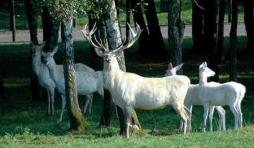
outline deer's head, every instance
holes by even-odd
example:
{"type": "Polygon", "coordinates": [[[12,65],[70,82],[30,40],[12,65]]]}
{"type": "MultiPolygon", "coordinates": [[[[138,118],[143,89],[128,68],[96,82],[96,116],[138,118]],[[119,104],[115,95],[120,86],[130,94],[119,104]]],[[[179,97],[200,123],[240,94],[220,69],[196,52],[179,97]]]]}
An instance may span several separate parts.
{"type": "Polygon", "coordinates": [[[53,64],[55,64],[54,58],[54,54],[57,52],[58,48],[58,46],[56,46],[52,52],[45,52],[41,51],[42,59],[43,63],[47,65],[47,66],[53,64]]]}
{"type": "Polygon", "coordinates": [[[168,65],[168,69],[166,71],[165,76],[169,76],[176,75],[176,72],[181,69],[181,68],[183,65],[183,63],[177,66],[173,67],[172,63],[170,62],[168,65]]]}
{"type": "Polygon", "coordinates": [[[203,78],[207,78],[215,75],[215,72],[209,68],[208,69],[207,64],[208,63],[204,62],[199,66],[199,76],[203,78]]]}

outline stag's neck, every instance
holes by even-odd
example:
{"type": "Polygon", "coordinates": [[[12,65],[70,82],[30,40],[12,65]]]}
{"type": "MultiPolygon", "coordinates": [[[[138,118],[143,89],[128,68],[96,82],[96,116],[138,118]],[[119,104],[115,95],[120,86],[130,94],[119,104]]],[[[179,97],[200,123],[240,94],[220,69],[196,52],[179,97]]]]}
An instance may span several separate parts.
{"type": "Polygon", "coordinates": [[[122,80],[123,75],[124,73],[120,68],[117,62],[108,63],[104,62],[103,76],[105,88],[109,90],[112,88],[114,88],[115,83],[120,80],[122,80]]]}

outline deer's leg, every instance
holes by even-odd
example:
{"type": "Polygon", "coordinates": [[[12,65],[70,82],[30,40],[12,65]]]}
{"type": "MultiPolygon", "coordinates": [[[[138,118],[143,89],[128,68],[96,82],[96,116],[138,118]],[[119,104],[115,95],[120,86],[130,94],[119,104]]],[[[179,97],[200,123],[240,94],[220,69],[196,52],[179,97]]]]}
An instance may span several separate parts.
{"type": "Polygon", "coordinates": [[[209,107],[209,105],[204,105],[204,109],[203,120],[202,128],[202,132],[205,132],[206,130],[206,123],[208,115],[209,107]]]}
{"type": "Polygon", "coordinates": [[[65,95],[61,95],[62,99],[62,106],[61,113],[59,121],[60,123],[62,120],[64,111],[66,103],[66,99],[65,95]]]}
{"type": "Polygon", "coordinates": [[[214,131],[213,130],[213,121],[211,120],[213,120],[214,106],[210,106],[209,109],[210,107],[209,111],[209,115],[210,127],[210,132],[214,131]]]}
{"type": "Polygon", "coordinates": [[[131,115],[133,108],[130,106],[126,106],[123,110],[125,122],[126,124],[126,134],[127,138],[129,138],[131,123],[131,115]]]}
{"type": "Polygon", "coordinates": [[[187,128],[187,120],[188,120],[184,109],[183,105],[174,105],[173,107],[174,109],[179,115],[181,119],[181,121],[183,124],[183,130],[184,134],[186,134],[187,128]]]}

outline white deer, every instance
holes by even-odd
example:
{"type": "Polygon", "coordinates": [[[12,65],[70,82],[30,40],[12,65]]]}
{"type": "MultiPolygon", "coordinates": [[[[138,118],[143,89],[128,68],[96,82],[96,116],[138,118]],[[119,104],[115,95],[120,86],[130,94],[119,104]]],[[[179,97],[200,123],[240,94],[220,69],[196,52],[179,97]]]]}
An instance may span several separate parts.
{"type": "Polygon", "coordinates": [[[221,84],[217,83],[218,84],[211,83],[207,83],[207,78],[215,75],[215,72],[208,68],[206,62],[203,62],[199,67],[199,80],[198,95],[203,105],[204,109],[203,128],[202,130],[205,131],[206,123],[208,112],[210,106],[221,106],[228,105],[234,115],[235,122],[234,127],[234,129],[238,128],[242,128],[242,118],[241,103],[245,95],[246,89],[242,84],[234,82],[229,82],[221,84]]]}
{"type": "MultiPolygon", "coordinates": [[[[104,94],[103,85],[103,79],[102,72],[100,71],[95,71],[89,67],[85,65],[80,63],[77,67],[75,64],[76,69],[76,73],[75,71],[76,77],[77,87],[77,91],[79,95],[85,95],[87,98],[86,104],[84,109],[86,110],[87,104],[88,104],[90,100],[91,102],[93,97],[93,93],[98,92],[103,99],[104,94]]],[[[62,97],[62,108],[60,117],[59,121],[62,121],[63,114],[66,103],[65,91],[64,74],[63,69],[63,65],[57,65],[54,60],[53,56],[57,51],[58,47],[56,47],[52,52],[42,53],[43,60],[48,68],[49,72],[49,73],[51,77],[55,83],[58,90],[62,97]]]]}
{"type": "Polygon", "coordinates": [[[171,105],[176,111],[180,116],[181,119],[184,124],[184,133],[186,133],[187,120],[189,112],[186,112],[184,105],[184,99],[190,84],[190,79],[185,76],[176,76],[160,78],[146,78],[133,73],[123,72],[119,67],[117,60],[117,56],[119,52],[123,52],[124,49],[131,47],[138,38],[142,31],[137,24],[137,33],[134,32],[130,26],[130,40],[126,45],[122,46],[122,45],[116,49],[110,51],[99,42],[96,39],[96,45],[92,40],[92,35],[96,30],[95,25],[89,34],[87,33],[86,26],[82,32],[86,39],[95,49],[97,55],[103,57],[104,61],[104,66],[103,70],[104,78],[104,87],[109,90],[112,96],[113,102],[121,108],[123,112],[126,125],[126,135],[129,139],[129,128],[134,126],[130,125],[131,115],[133,109],[137,109],[150,110],[163,108],[167,105],[171,105]]]}
{"type": "Polygon", "coordinates": [[[48,101],[47,114],[50,115],[54,115],[54,100],[55,88],[56,86],[54,82],[51,78],[49,74],[48,68],[41,62],[41,52],[45,45],[45,42],[44,42],[40,45],[36,45],[32,42],[31,41],[32,51],[32,69],[37,76],[38,78],[39,84],[46,89],[47,93],[48,101]]]}
{"type": "MultiPolygon", "coordinates": [[[[185,99],[184,104],[190,111],[190,113],[192,113],[192,109],[193,105],[203,105],[201,100],[199,99],[198,92],[198,84],[191,84],[187,92],[185,99]]],[[[220,106],[215,106],[215,108],[218,112],[219,118],[219,130],[226,130],[225,121],[225,110],[220,106]]],[[[178,74],[176,73],[183,65],[183,63],[177,66],[173,67],[172,63],[169,63],[168,68],[166,71],[165,76],[170,76],[178,74]]],[[[210,131],[213,131],[212,121],[213,117],[213,113],[214,111],[213,107],[210,106],[209,118],[210,124],[210,131]]],[[[191,114],[188,122],[188,126],[189,130],[191,130],[191,114]]],[[[216,84],[216,82],[209,82],[212,83],[216,84]]],[[[219,84],[218,82],[217,84],[219,84]]]]}

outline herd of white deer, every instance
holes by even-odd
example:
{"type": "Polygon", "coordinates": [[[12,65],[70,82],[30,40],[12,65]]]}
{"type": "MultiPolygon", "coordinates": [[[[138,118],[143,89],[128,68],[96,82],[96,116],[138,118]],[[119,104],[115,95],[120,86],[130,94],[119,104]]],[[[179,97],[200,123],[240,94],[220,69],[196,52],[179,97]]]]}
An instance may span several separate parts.
{"type": "MultiPolygon", "coordinates": [[[[210,131],[213,131],[212,122],[214,108],[218,111],[219,117],[219,130],[226,130],[225,121],[225,111],[222,106],[228,105],[230,108],[234,116],[235,122],[234,128],[242,128],[242,120],[241,102],[245,95],[246,89],[242,84],[234,82],[221,83],[211,82],[207,82],[207,78],[215,75],[215,72],[208,68],[206,62],[202,63],[199,67],[199,84],[190,84],[190,79],[186,76],[180,75],[176,75],[176,72],[183,66],[181,65],[174,67],[170,63],[164,77],[160,78],[146,78],[133,73],[123,72],[119,67],[117,60],[118,53],[132,46],[138,38],[142,31],[137,24],[135,33],[130,26],[130,39],[127,44],[119,46],[117,49],[109,50],[100,42],[94,37],[95,43],[91,40],[96,29],[95,25],[90,32],[87,32],[86,27],[82,30],[84,37],[95,49],[98,56],[103,57],[104,61],[104,66],[103,71],[95,71],[91,68],[81,63],[75,64],[75,70],[77,86],[77,91],[79,95],[85,95],[87,99],[85,104],[84,111],[91,113],[92,102],[93,98],[93,93],[98,92],[103,99],[104,97],[104,88],[108,90],[111,94],[113,102],[122,109],[126,126],[126,136],[129,137],[129,128],[139,128],[131,124],[131,114],[134,109],[150,110],[163,108],[168,105],[172,106],[173,108],[180,117],[181,121],[180,129],[185,133],[191,131],[191,125],[192,105],[202,105],[204,108],[202,131],[205,131],[207,117],[209,112],[210,127],[210,131]]],[[[48,106],[47,113],[53,115],[54,113],[54,93],[56,87],[62,98],[62,107],[59,121],[62,121],[63,114],[66,103],[63,65],[57,65],[54,60],[54,55],[57,51],[57,47],[51,52],[44,53],[43,50],[45,43],[44,41],[41,45],[35,45],[31,42],[33,54],[32,55],[32,66],[33,70],[38,77],[40,84],[47,90],[48,98],[48,106]]]]}

